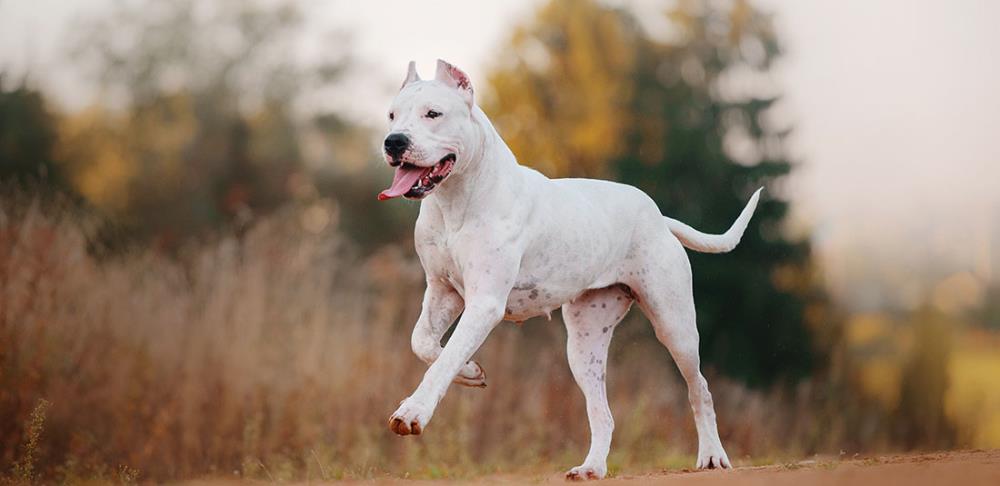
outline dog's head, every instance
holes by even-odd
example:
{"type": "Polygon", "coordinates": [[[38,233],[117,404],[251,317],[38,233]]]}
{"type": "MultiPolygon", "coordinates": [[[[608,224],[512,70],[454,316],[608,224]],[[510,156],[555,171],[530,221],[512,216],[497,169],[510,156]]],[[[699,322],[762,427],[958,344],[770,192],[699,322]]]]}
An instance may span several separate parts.
{"type": "Polygon", "coordinates": [[[435,80],[421,81],[412,60],[409,64],[407,76],[388,113],[389,129],[383,145],[385,161],[396,170],[392,186],[378,195],[380,200],[402,196],[412,199],[421,199],[432,191],[456,169],[456,163],[469,158],[462,156],[475,134],[472,116],[474,103],[471,82],[465,73],[445,61],[438,60],[435,80]]]}

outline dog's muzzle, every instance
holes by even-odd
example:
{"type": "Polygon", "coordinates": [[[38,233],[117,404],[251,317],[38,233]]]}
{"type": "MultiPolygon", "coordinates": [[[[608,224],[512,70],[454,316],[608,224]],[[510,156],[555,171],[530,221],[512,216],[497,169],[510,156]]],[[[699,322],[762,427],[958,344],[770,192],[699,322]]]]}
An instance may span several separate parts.
{"type": "Polygon", "coordinates": [[[390,165],[394,167],[400,165],[400,158],[410,146],[411,142],[409,138],[405,134],[399,133],[391,133],[384,141],[384,147],[385,153],[391,158],[390,165]]]}

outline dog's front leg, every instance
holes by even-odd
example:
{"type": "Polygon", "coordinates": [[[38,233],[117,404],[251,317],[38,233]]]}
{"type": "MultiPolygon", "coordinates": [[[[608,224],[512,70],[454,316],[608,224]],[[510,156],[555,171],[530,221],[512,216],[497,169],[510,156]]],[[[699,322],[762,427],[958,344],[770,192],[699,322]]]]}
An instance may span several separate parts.
{"type": "Polygon", "coordinates": [[[419,386],[411,396],[404,400],[390,419],[390,428],[399,435],[419,434],[429,421],[436,407],[449,386],[492,330],[502,320],[505,301],[495,294],[467,298],[465,309],[454,332],[443,350],[425,374],[419,386]]]}
{"type": "MultiPolygon", "coordinates": [[[[464,301],[460,295],[448,284],[436,277],[429,277],[420,315],[411,336],[411,347],[416,356],[429,365],[433,364],[442,352],[441,339],[447,330],[458,316],[462,313],[464,301]]],[[[485,374],[482,368],[474,361],[467,361],[453,381],[464,386],[477,387],[486,387],[485,374]]]]}

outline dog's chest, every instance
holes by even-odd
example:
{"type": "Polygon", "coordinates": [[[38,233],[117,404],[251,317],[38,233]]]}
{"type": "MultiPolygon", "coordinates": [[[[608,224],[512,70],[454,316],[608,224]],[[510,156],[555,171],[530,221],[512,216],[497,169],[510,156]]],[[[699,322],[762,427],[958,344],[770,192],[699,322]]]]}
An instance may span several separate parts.
{"type": "Polygon", "coordinates": [[[464,297],[464,283],[462,277],[462,271],[454,251],[454,246],[444,233],[430,229],[418,232],[420,236],[417,241],[416,248],[425,272],[429,277],[443,280],[457,291],[464,297]]]}
{"type": "MultiPolygon", "coordinates": [[[[547,315],[575,297],[579,289],[565,286],[547,279],[536,270],[529,272],[523,267],[518,269],[518,275],[506,301],[504,316],[505,320],[519,322],[538,316],[547,315]]],[[[443,280],[465,298],[464,275],[466,271],[477,271],[462,266],[458,257],[448,244],[449,240],[442,238],[426,239],[418,247],[422,262],[429,276],[443,280]]]]}

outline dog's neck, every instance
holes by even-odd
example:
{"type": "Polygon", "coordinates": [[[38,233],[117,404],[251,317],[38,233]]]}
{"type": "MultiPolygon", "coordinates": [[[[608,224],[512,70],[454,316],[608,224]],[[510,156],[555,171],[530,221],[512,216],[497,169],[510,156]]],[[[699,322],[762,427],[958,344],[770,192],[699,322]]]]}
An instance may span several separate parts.
{"type": "Polygon", "coordinates": [[[453,174],[421,203],[435,205],[442,213],[446,226],[456,228],[461,227],[470,211],[479,206],[490,205],[493,213],[504,212],[505,200],[518,191],[514,190],[518,185],[518,180],[521,176],[516,158],[496,130],[484,112],[477,106],[473,106],[472,121],[475,127],[475,135],[461,153],[463,168],[461,172],[453,174]]]}

